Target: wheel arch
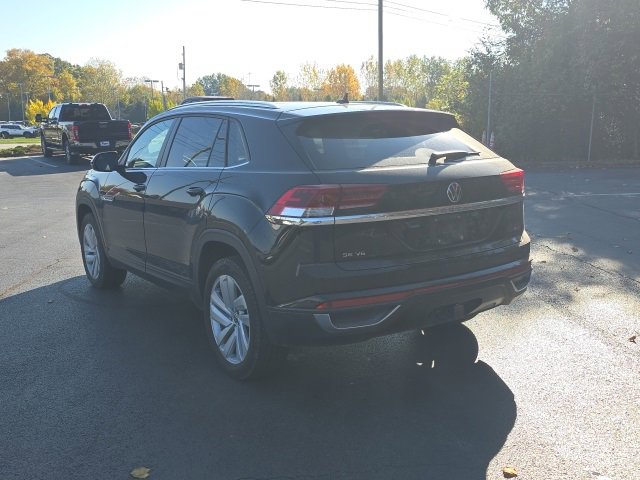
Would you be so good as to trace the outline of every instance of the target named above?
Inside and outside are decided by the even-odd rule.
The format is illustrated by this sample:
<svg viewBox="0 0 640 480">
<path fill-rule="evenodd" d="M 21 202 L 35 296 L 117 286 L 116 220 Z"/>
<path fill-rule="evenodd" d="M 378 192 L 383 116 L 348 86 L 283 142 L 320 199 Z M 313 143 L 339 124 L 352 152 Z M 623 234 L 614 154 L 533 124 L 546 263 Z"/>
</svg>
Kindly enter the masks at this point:
<svg viewBox="0 0 640 480">
<path fill-rule="evenodd" d="M 248 249 L 239 237 L 232 233 L 222 230 L 207 230 L 202 233 L 197 242 L 195 250 L 197 256 L 193 259 L 194 271 L 194 292 L 197 296 L 199 305 L 203 298 L 206 278 L 211 267 L 217 260 L 228 257 L 235 256 L 239 257 L 242 262 L 242 266 L 249 277 L 258 295 L 260 308 L 265 312 L 264 303 L 264 292 L 260 278 L 254 261 Z"/>
</svg>

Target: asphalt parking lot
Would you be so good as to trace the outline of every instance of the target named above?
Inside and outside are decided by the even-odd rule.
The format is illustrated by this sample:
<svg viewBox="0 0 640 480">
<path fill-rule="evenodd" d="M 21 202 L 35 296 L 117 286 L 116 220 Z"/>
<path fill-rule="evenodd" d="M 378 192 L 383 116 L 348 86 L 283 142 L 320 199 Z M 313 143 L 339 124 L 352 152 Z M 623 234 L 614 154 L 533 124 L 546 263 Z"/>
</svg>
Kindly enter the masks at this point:
<svg viewBox="0 0 640 480">
<path fill-rule="evenodd" d="M 503 467 L 514 467 L 520 479 L 630 479 L 639 477 L 640 401 L 640 168 L 528 172 L 526 218 L 533 241 L 534 274 L 530 290 L 514 304 L 485 313 L 462 326 L 439 332 L 410 332 L 349 346 L 293 350 L 279 374 L 260 382 L 242 383 L 227 378 L 216 366 L 206 343 L 200 315 L 187 299 L 130 275 L 119 292 L 94 291 L 84 277 L 74 221 L 74 194 L 87 164 L 67 167 L 61 157 L 0 158 L 0 479 L 127 479 L 133 467 L 151 467 L 151 479 L 385 479 L 501 479 Z"/>
</svg>

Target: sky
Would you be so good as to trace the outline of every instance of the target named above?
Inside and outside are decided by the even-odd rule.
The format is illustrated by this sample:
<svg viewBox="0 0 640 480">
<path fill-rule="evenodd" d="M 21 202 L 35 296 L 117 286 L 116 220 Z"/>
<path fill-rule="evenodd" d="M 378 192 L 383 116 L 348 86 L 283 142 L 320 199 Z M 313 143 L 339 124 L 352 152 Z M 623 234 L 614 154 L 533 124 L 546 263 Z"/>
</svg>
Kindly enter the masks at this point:
<svg viewBox="0 0 640 480">
<path fill-rule="evenodd" d="M 314 63 L 325 69 L 344 63 L 351 65 L 359 73 L 361 63 L 371 56 L 377 58 L 378 40 L 377 0 L 129 0 L 89 1 L 61 8 L 60 4 L 49 0 L 30 0 L 23 21 L 2 22 L 0 33 L 0 58 L 11 48 L 29 49 L 39 53 L 46 53 L 83 66 L 93 57 L 111 61 L 121 70 L 124 77 L 143 77 L 162 81 L 170 88 L 182 85 L 178 70 L 183 45 L 186 51 L 186 77 L 188 85 L 204 75 L 220 72 L 239 78 L 246 84 L 258 84 L 262 90 L 269 91 L 269 81 L 277 70 L 284 70 L 293 81 L 304 63 Z M 464 56 L 486 32 L 499 36 L 500 29 L 486 25 L 498 22 L 484 7 L 484 0 L 450 0 L 437 2 L 426 0 L 384 0 L 384 60 L 403 58 L 411 54 L 444 57 L 451 60 Z M 279 3 L 317 6 L 298 7 Z M 9 0 L 0 0 L 0 7 Z"/>
</svg>

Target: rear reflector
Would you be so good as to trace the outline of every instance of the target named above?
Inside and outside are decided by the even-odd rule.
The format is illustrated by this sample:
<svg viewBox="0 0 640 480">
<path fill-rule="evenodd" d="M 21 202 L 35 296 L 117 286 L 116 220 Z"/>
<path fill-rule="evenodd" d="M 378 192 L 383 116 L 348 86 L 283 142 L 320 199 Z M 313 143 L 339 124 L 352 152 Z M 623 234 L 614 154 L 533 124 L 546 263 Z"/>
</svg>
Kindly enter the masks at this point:
<svg viewBox="0 0 640 480">
<path fill-rule="evenodd" d="M 505 186 L 508 192 L 514 194 L 524 194 L 524 171 L 520 169 L 514 169 L 500 174 L 500 178 Z"/>
<path fill-rule="evenodd" d="M 522 281 L 520 285 L 521 291 L 525 288 L 529 278 L 531 268 L 529 261 L 527 263 L 505 270 L 485 275 L 470 279 L 462 280 L 420 288 L 385 294 L 370 296 L 341 299 L 332 300 L 318 304 L 315 308 L 318 310 L 325 310 L 365 306 L 393 302 L 400 302 L 416 295 L 432 294 L 445 290 L 467 286 L 499 278 L 508 278 L 525 273 L 527 279 Z M 515 280 L 521 280 L 523 277 L 518 276 Z"/>
<path fill-rule="evenodd" d="M 338 210 L 347 210 L 370 207 L 377 203 L 387 190 L 387 185 L 357 185 L 311 185 L 299 186 L 292 188 L 282 195 L 270 209 L 268 214 L 274 216 L 282 216 L 299 218 L 334 216 Z"/>
</svg>

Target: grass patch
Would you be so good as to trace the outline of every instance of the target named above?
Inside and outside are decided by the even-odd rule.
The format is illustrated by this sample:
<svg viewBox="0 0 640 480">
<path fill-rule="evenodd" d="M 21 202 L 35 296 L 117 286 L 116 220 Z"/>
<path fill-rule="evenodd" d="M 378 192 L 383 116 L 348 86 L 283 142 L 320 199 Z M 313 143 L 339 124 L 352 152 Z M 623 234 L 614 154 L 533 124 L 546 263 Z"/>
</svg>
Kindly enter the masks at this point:
<svg viewBox="0 0 640 480">
<path fill-rule="evenodd" d="M 16 138 L 4 139 L 0 139 L 0 145 L 5 144 L 28 145 L 37 144 L 41 143 L 39 137 L 34 138 L 14 137 Z"/>
<path fill-rule="evenodd" d="M 29 145 L 19 145 L 13 148 L 0 149 L 0 158 L 17 157 L 36 154 L 40 154 L 41 150 L 39 145 L 27 144 Z"/>
</svg>

